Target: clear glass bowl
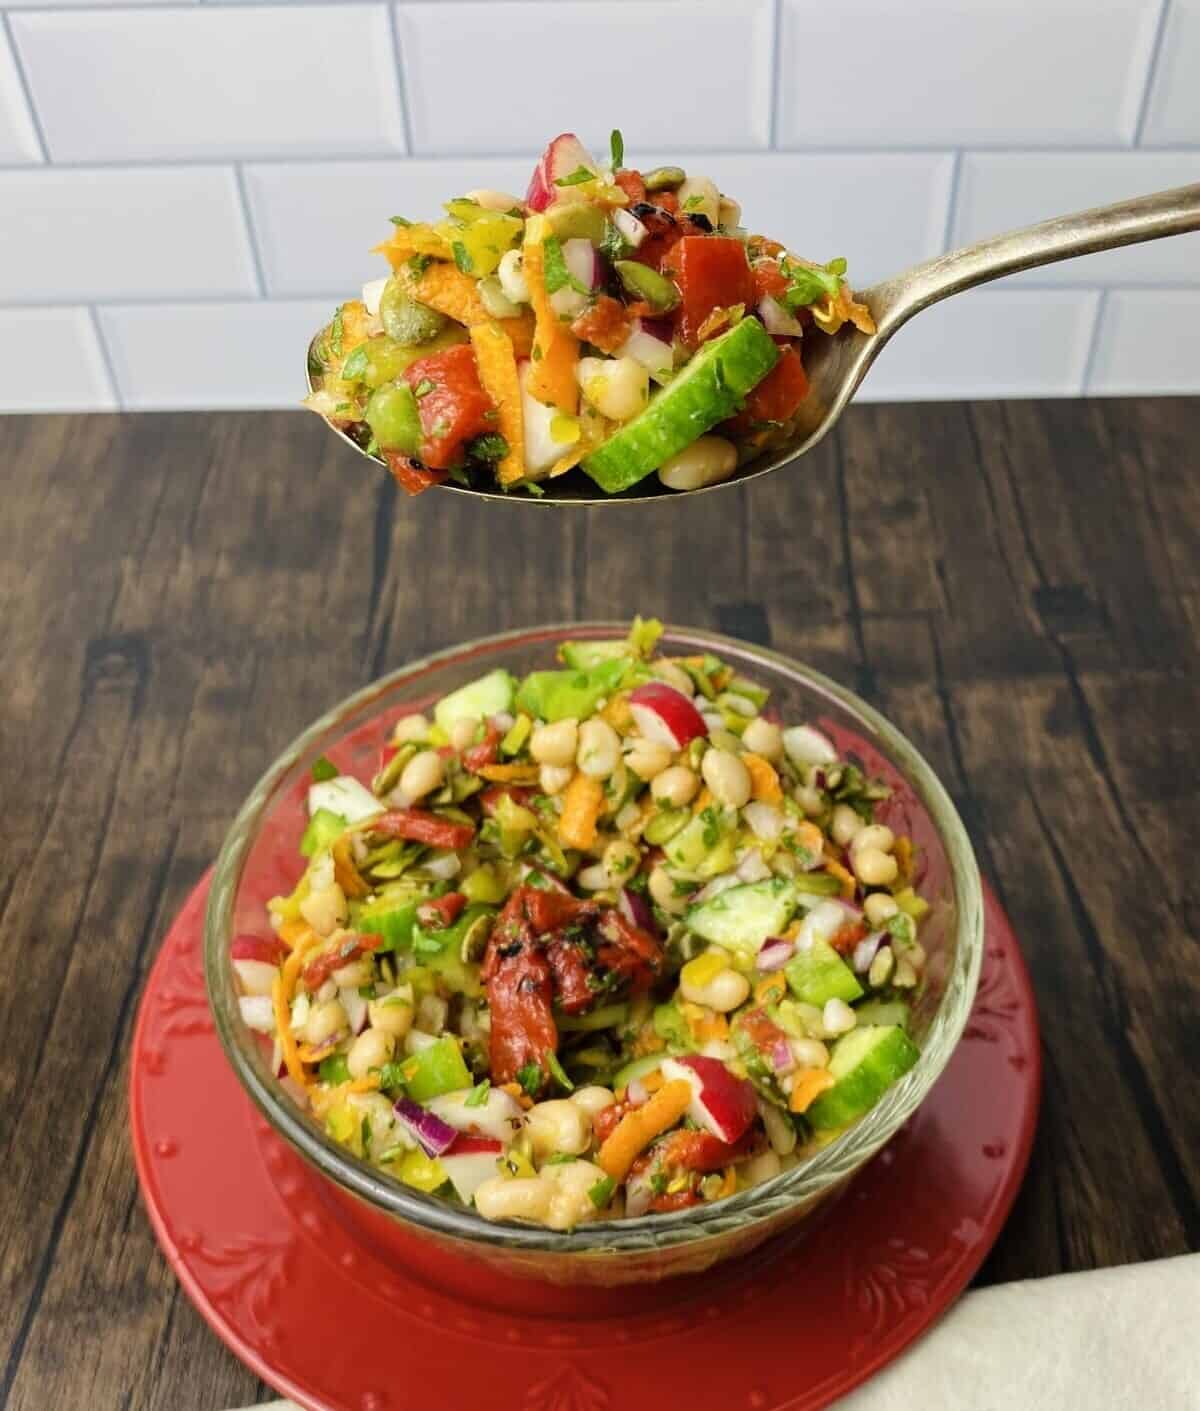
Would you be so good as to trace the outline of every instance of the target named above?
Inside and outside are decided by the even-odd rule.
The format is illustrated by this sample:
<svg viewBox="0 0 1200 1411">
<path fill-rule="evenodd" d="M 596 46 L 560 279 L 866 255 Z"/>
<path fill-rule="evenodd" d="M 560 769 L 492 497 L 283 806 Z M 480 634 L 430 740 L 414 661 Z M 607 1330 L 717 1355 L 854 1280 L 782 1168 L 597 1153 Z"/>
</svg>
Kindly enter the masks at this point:
<svg viewBox="0 0 1200 1411">
<path fill-rule="evenodd" d="M 377 766 L 379 748 L 397 717 L 426 708 L 447 692 L 502 664 L 517 675 L 552 664 L 556 646 L 566 639 L 623 637 L 625 623 L 586 623 L 521 629 L 457 647 L 408 665 L 348 698 L 292 742 L 261 779 L 239 812 L 217 860 L 206 913 L 204 971 L 219 1038 L 241 1083 L 271 1126 L 329 1182 L 325 1192 L 350 1222 L 403 1257 L 452 1254 L 476 1256 L 516 1278 L 576 1285 L 611 1286 L 698 1272 L 805 1220 L 881 1149 L 919 1105 L 944 1068 L 962 1032 L 972 1003 L 982 957 L 983 915 L 979 872 L 965 829 L 943 786 L 910 742 L 871 707 L 831 680 L 772 651 L 701 630 L 668 628 L 661 647 L 675 656 L 711 651 L 769 689 L 785 721 L 815 723 L 895 789 L 881 817 L 914 836 L 925 868 L 919 888 L 932 907 L 920 934 L 928 955 L 924 992 L 912 1019 L 922 1058 L 869 1113 L 823 1148 L 774 1180 L 719 1202 L 676 1213 L 586 1224 L 566 1234 L 523 1225 L 492 1223 L 461 1207 L 410 1189 L 349 1154 L 298 1106 L 271 1072 L 269 1048 L 241 1023 L 229 950 L 235 935 L 270 936 L 266 899 L 292 890 L 303 868 L 298 849 L 312 761 L 326 754 L 341 768 L 369 778 Z"/>
</svg>

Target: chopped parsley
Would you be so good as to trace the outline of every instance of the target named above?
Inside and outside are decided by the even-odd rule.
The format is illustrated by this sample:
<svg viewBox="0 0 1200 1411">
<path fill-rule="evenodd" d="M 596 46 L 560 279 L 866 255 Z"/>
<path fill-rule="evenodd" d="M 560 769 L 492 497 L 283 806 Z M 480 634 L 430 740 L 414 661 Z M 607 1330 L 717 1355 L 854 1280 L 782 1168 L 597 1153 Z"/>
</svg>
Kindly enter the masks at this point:
<svg viewBox="0 0 1200 1411">
<path fill-rule="evenodd" d="M 710 849 L 716 846 L 720 839 L 720 826 L 718 817 L 715 810 L 710 806 L 704 809 L 700 816 L 704 826 L 702 838 L 705 847 Z"/>
<path fill-rule="evenodd" d="M 591 292 L 572 275 L 567 267 L 559 240 L 553 236 L 547 236 L 543 244 L 544 274 L 545 289 L 549 295 L 567 287 L 585 295 Z"/>
<path fill-rule="evenodd" d="M 337 1086 L 350 1080 L 350 1075 L 345 1054 L 335 1053 L 328 1056 L 321 1061 L 318 1068 L 318 1076 L 322 1082 Z"/>
<path fill-rule="evenodd" d="M 784 255 L 780 261 L 780 269 L 789 282 L 787 289 L 777 296 L 778 301 L 788 310 L 808 306 L 826 297 L 833 299 L 839 295 L 847 265 L 844 258 L 833 259 L 822 267 L 811 268 L 807 266 L 790 262 Z"/>
<path fill-rule="evenodd" d="M 352 404 L 348 402 L 341 402 L 336 404 L 334 409 L 335 413 L 342 413 L 352 410 Z"/>
<path fill-rule="evenodd" d="M 516 1080 L 519 1085 L 528 1096 L 536 1098 L 542 1084 L 543 1074 L 541 1067 L 538 1063 L 531 1061 L 520 1068 L 516 1075 Z"/>
<path fill-rule="evenodd" d="M 581 165 L 565 177 L 556 179 L 554 184 L 559 187 L 570 187 L 582 185 L 594 179 L 595 175 L 592 171 Z"/>
<path fill-rule="evenodd" d="M 568 1092 L 573 1091 L 575 1086 L 568 1077 L 557 1056 L 553 1050 L 547 1050 L 545 1056 L 547 1065 L 553 1078 Z"/>
<path fill-rule="evenodd" d="M 360 380 L 366 372 L 368 363 L 368 355 L 367 344 L 363 343 L 354 349 L 346 358 L 341 371 L 342 378 L 347 381 Z"/>
<path fill-rule="evenodd" d="M 330 349 L 335 357 L 341 358 L 343 353 L 343 339 L 344 331 L 343 308 L 339 306 L 332 321 L 330 333 Z"/>
<path fill-rule="evenodd" d="M 631 248 L 611 221 L 607 221 L 600 247 L 601 252 L 611 261 L 625 258 Z"/>
<path fill-rule="evenodd" d="M 533 361 L 540 361 L 543 355 L 540 347 L 541 346 L 535 343 L 532 348 L 531 355 Z"/>
<path fill-rule="evenodd" d="M 322 755 L 311 765 L 311 775 L 314 781 L 323 782 L 338 777 L 340 771 L 326 756 Z"/>
<path fill-rule="evenodd" d="M 624 158 L 624 150 L 623 135 L 619 129 L 613 129 L 610 138 L 610 144 L 611 164 L 614 171 L 622 167 Z"/>
<path fill-rule="evenodd" d="M 415 397 L 419 399 L 424 397 L 435 390 L 436 385 L 430 378 L 422 378 L 413 390 Z"/>
<path fill-rule="evenodd" d="M 489 461 L 500 461 L 509 453 L 509 445 L 504 437 L 496 433 L 485 433 L 473 439 L 469 444 L 468 449 L 471 455 L 478 459 Z"/>
<path fill-rule="evenodd" d="M 595 1208 L 602 1209 L 608 1205 L 616 1187 L 616 1181 L 610 1176 L 606 1176 L 588 1189 L 588 1196 Z"/>
<path fill-rule="evenodd" d="M 456 266 L 461 273 L 468 274 L 472 273 L 474 269 L 474 262 L 464 243 L 460 241 L 453 241 L 451 246 Z"/>
<path fill-rule="evenodd" d="M 693 211 L 698 209 L 703 205 L 704 197 L 699 194 L 693 194 L 686 199 L 683 209 L 686 211 Z"/>
<path fill-rule="evenodd" d="M 545 1161 L 542 1165 L 559 1165 L 572 1163 L 577 1160 L 577 1156 L 567 1153 L 556 1153 Z"/>
<path fill-rule="evenodd" d="M 489 1078 L 485 1078 L 474 1087 L 464 1101 L 464 1106 L 470 1108 L 477 1108 L 485 1105 L 490 1088 L 490 1082 Z"/>
<path fill-rule="evenodd" d="M 412 226 L 413 222 L 402 216 L 394 215 L 389 218 L 391 223 L 399 227 L 408 227 Z"/>
<path fill-rule="evenodd" d="M 425 254 L 414 254 L 407 262 L 407 267 L 412 273 L 418 277 L 424 273 L 433 262 L 433 257 Z"/>
<path fill-rule="evenodd" d="M 405 1085 L 404 1064 L 397 1062 L 388 1062 L 383 1065 L 380 1071 L 380 1089 L 388 1090 L 401 1088 Z"/>
</svg>

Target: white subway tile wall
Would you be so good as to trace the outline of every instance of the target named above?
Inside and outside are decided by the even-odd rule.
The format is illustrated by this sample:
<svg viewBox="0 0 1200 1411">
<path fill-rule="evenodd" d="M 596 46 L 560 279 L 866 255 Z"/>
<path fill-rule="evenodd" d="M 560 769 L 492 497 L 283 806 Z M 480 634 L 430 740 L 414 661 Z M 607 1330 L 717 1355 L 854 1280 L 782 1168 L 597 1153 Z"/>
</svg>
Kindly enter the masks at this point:
<svg viewBox="0 0 1200 1411">
<path fill-rule="evenodd" d="M 1200 0 L 917 0 L 902 9 L 882 0 L 434 0 L 272 0 L 137 0 L 0 0 L 0 410 L 291 406 L 302 395 L 301 356 L 310 332 L 382 265 L 369 248 L 387 234 L 389 215 L 431 216 L 446 196 L 484 185 L 521 193 L 544 140 L 567 128 L 604 151 L 612 126 L 623 128 L 631 163 L 675 160 L 710 175 L 742 203 L 748 223 L 819 259 L 844 254 L 860 286 L 966 241 L 1040 218 L 1200 179 Z M 1200 392 L 1200 234 L 1037 270 L 930 310 L 897 336 L 863 386 L 868 400 Z"/>
</svg>

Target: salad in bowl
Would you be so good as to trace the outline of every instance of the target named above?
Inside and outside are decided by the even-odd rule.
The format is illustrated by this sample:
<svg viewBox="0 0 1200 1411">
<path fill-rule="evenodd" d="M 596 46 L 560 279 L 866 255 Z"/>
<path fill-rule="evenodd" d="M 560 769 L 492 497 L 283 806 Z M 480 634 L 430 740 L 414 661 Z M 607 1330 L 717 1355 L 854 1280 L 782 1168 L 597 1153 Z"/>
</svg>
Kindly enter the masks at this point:
<svg viewBox="0 0 1200 1411">
<path fill-rule="evenodd" d="M 524 197 L 489 189 L 472 190 L 446 201 L 443 218 L 430 222 L 393 215 L 393 234 L 377 248 L 392 270 L 341 306 L 310 346 L 308 407 L 386 464 L 402 488 L 413 495 L 443 481 L 538 495 L 542 482 L 581 469 L 605 494 L 620 495 L 654 473 L 669 490 L 693 490 L 730 478 L 739 465 L 788 440 L 807 392 L 802 340 L 831 336 L 848 321 L 867 333 L 876 331 L 870 310 L 852 295 L 842 258 L 817 265 L 744 228 L 739 205 L 702 173 L 671 165 L 644 172 L 626 165 L 620 132 L 613 132 L 609 158 L 599 163 L 571 133 L 555 137 L 539 160 Z"/>
<path fill-rule="evenodd" d="M 394 721 L 373 771 L 345 772 L 319 756 L 306 787 L 306 825 L 294 840 L 305 867 L 292 891 L 268 900 L 269 923 L 230 942 L 241 1020 L 270 1051 L 271 1072 L 340 1149 L 390 1180 L 484 1218 L 554 1230 L 704 1208 L 768 1182 L 816 1154 L 870 1111 L 921 1056 L 927 967 L 921 847 L 879 819 L 891 790 L 809 721 L 779 717 L 765 688 L 714 653 L 662 654 L 659 623 L 636 620 L 626 638 L 562 640 L 557 658 L 516 677 L 502 664 Z"/>
</svg>

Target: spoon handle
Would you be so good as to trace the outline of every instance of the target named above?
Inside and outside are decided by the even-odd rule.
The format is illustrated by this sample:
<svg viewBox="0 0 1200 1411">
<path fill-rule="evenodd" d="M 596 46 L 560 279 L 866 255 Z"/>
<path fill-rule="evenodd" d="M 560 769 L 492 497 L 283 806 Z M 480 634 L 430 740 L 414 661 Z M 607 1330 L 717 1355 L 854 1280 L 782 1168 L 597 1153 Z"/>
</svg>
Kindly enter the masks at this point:
<svg viewBox="0 0 1200 1411">
<path fill-rule="evenodd" d="M 1192 184 L 1049 220 L 1026 228 L 995 236 L 944 254 L 877 285 L 866 294 L 882 334 L 889 334 L 914 314 L 944 298 L 1008 274 L 1102 250 L 1183 233 L 1200 230 L 1200 184 Z"/>
</svg>

